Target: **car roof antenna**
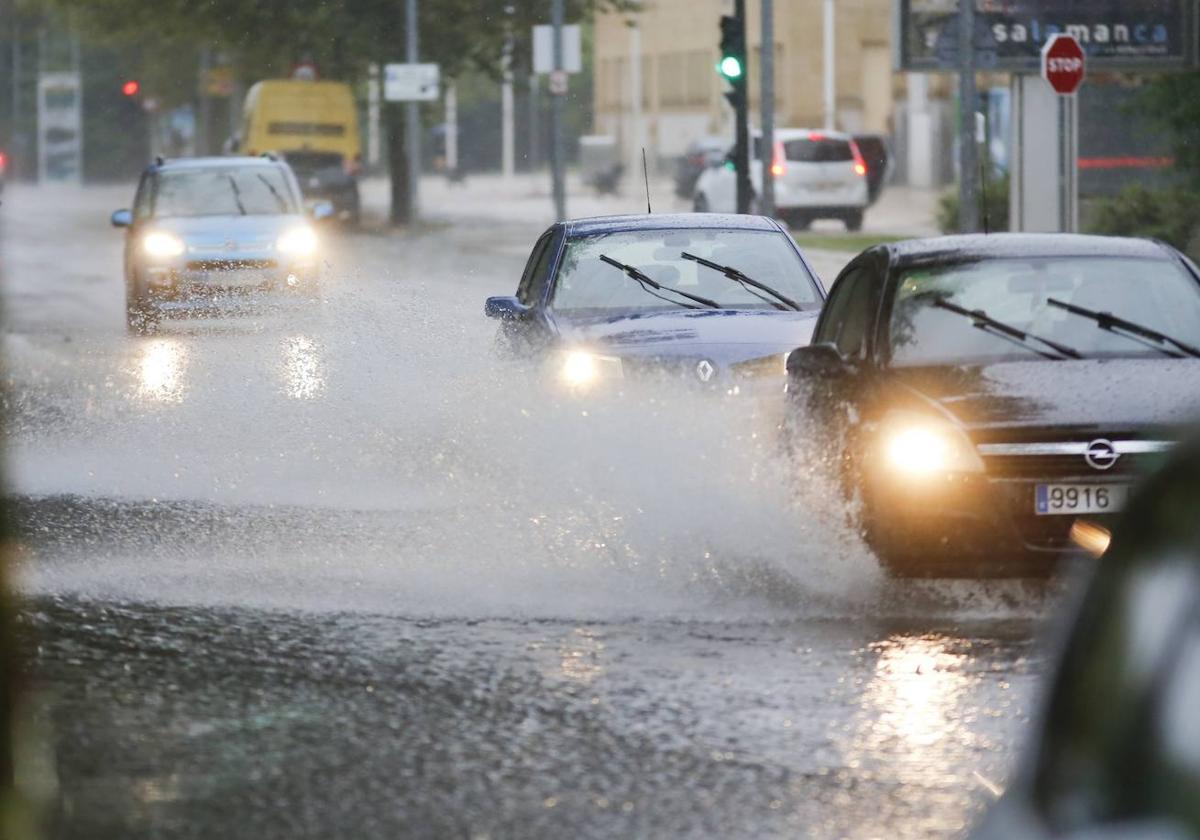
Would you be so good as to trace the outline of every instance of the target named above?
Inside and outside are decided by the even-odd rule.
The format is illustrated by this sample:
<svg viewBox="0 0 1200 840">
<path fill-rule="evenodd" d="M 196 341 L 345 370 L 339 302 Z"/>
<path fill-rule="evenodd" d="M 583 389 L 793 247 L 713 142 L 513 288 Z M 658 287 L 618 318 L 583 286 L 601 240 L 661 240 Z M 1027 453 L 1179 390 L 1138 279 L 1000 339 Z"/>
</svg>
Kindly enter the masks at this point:
<svg viewBox="0 0 1200 840">
<path fill-rule="evenodd" d="M 648 174 L 647 161 L 645 147 L 642 147 L 643 169 L 647 206 L 647 215 L 652 214 L 648 178 Z"/>
</svg>

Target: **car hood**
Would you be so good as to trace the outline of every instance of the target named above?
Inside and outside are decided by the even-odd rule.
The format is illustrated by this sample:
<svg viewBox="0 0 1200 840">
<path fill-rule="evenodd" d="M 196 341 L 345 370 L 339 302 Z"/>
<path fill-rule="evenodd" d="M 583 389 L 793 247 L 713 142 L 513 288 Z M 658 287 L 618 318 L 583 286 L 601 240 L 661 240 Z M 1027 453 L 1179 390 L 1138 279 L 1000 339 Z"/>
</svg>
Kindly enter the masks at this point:
<svg viewBox="0 0 1200 840">
<path fill-rule="evenodd" d="M 556 324 L 564 343 L 586 346 L 600 352 L 623 357 L 703 357 L 719 363 L 731 364 L 784 352 L 809 343 L 818 313 L 814 311 L 687 310 L 678 312 L 630 313 L 591 319 L 567 319 L 557 315 Z"/>
<path fill-rule="evenodd" d="M 150 223 L 154 229 L 168 231 L 178 235 L 191 245 L 219 245 L 230 242 L 239 243 L 268 243 L 272 246 L 280 234 L 293 227 L 306 223 L 306 218 L 298 214 L 281 215 L 241 215 L 157 218 Z"/>
<path fill-rule="evenodd" d="M 983 430 L 1007 427 L 1049 427 L 1098 432 L 1178 427 L 1200 419 L 1200 359 L 1122 359 L 1010 362 L 978 366 L 892 369 L 889 378 L 898 392 L 889 395 L 892 403 L 902 406 L 906 401 L 934 405 L 969 429 Z"/>
</svg>

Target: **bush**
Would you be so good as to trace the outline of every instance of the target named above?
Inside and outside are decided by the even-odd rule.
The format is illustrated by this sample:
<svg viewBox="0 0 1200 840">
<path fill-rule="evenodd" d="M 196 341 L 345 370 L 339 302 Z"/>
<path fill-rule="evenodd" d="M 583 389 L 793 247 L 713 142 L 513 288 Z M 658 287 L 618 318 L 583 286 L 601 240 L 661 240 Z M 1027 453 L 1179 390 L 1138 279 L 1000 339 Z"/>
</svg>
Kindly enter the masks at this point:
<svg viewBox="0 0 1200 840">
<path fill-rule="evenodd" d="M 989 179 L 986 186 L 987 229 L 993 232 L 1009 230 L 1009 178 L 1007 173 L 996 175 Z M 959 230 L 959 186 L 955 184 L 943 194 L 939 201 L 938 221 L 939 229 L 944 233 L 953 233 Z M 981 217 L 981 224 L 985 220 Z"/>
<path fill-rule="evenodd" d="M 1187 253 L 1194 258 L 1200 258 L 1200 196 L 1187 189 L 1181 188 L 1154 190 L 1134 184 L 1113 197 L 1100 200 L 1093 207 L 1088 230 L 1093 233 L 1109 235 L 1148 237 L 1160 239 Z"/>
</svg>

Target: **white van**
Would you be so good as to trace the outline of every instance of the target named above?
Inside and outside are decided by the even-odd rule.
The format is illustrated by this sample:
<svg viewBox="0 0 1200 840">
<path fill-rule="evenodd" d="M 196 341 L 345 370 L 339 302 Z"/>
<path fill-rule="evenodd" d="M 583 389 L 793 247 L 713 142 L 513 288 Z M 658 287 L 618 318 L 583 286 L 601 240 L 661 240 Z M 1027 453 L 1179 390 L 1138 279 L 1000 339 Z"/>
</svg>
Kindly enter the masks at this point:
<svg viewBox="0 0 1200 840">
<path fill-rule="evenodd" d="M 805 229 L 817 218 L 841 219 L 852 232 L 861 229 L 868 200 L 867 164 L 851 136 L 843 133 L 803 129 L 780 129 L 775 132 L 773 162 L 776 214 L 794 229 Z M 731 152 L 723 163 L 708 168 L 697 181 L 693 200 L 695 212 L 736 213 L 736 175 L 733 169 Z M 751 143 L 751 181 L 755 197 L 760 193 L 762 181 L 761 158 L 761 135 L 754 133 Z"/>
</svg>

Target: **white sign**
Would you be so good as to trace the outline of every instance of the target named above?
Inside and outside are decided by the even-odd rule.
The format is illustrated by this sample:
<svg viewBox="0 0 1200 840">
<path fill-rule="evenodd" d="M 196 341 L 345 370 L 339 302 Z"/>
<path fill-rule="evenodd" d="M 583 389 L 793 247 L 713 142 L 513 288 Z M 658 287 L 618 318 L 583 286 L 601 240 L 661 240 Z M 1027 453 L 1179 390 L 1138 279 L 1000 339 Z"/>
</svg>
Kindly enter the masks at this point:
<svg viewBox="0 0 1200 840">
<path fill-rule="evenodd" d="M 439 64 L 417 64 L 389 63 L 384 66 L 384 99 L 388 101 L 437 101 L 440 96 L 440 79 Z"/>
<path fill-rule="evenodd" d="M 548 74 L 554 70 L 553 53 L 553 27 L 549 25 L 533 26 L 533 73 L 538 74 Z M 582 68 L 581 30 L 579 25 L 564 25 L 562 29 L 562 70 L 571 73 L 580 73 Z"/>
<path fill-rule="evenodd" d="M 568 91 L 568 81 L 569 77 L 567 71 L 552 71 L 549 75 L 549 79 L 548 88 L 550 93 L 554 95 L 565 95 Z"/>
</svg>

